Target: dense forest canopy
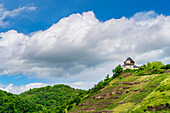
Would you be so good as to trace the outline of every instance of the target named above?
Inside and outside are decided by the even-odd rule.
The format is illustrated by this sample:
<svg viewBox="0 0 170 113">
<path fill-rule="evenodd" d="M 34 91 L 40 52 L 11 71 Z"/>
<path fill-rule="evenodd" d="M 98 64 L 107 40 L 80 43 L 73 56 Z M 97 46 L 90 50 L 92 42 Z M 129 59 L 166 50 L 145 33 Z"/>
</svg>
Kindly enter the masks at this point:
<svg viewBox="0 0 170 113">
<path fill-rule="evenodd" d="M 71 100 L 78 96 L 78 95 L 86 92 L 86 91 L 78 89 L 71 88 L 71 87 L 66 85 L 61 84 L 57 85 L 51 86 L 46 86 L 46 87 L 30 89 L 30 90 L 25 92 L 19 95 L 26 99 L 32 101 L 34 103 L 42 105 L 46 108 L 47 108 L 49 112 L 53 112 L 63 108 L 66 108 L 66 102 L 67 104 L 68 100 Z"/>
<path fill-rule="evenodd" d="M 27 99 L 25 99 L 20 96 L 9 93 L 8 93 L 5 91 L 0 90 L 0 113 L 19 113 L 32 112 L 45 111 L 45 108 L 42 106 L 44 105 L 36 104 L 33 102 Z"/>
</svg>

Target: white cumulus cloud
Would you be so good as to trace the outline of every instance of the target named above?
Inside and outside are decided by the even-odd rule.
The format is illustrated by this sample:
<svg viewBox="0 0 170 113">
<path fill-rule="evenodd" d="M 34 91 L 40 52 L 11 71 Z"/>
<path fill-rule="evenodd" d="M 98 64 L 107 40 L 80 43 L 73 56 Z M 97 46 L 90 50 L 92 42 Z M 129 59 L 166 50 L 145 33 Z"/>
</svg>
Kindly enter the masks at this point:
<svg viewBox="0 0 170 113">
<path fill-rule="evenodd" d="M 163 63 L 168 63 L 170 54 L 169 50 L 170 48 L 170 16 L 158 15 L 154 11 L 146 12 L 142 12 L 136 13 L 133 17 L 129 18 L 123 17 L 119 19 L 114 19 L 114 18 L 104 22 L 100 22 L 92 11 L 81 13 L 73 14 L 68 17 L 63 18 L 57 23 L 53 25 L 48 29 L 43 31 L 39 31 L 35 33 L 30 36 L 27 36 L 14 30 L 9 31 L 0 33 L 0 54 L 1 52 L 0 61 L 1 62 L 0 69 L 0 75 L 12 75 L 16 74 L 33 75 L 38 78 L 51 78 L 64 77 L 73 79 L 86 80 L 86 81 L 93 80 L 99 80 L 109 72 L 105 68 L 111 69 L 119 63 L 123 63 L 126 57 L 130 56 L 139 64 L 145 63 L 148 61 L 161 60 L 165 62 Z M 140 20 L 139 17 L 143 17 Z"/>
</svg>

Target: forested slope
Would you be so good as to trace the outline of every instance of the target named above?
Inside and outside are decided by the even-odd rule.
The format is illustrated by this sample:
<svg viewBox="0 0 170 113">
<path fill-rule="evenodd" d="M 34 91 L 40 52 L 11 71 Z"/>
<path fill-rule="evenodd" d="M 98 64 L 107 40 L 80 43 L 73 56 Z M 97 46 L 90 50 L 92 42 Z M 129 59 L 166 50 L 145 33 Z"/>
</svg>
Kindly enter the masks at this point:
<svg viewBox="0 0 170 113">
<path fill-rule="evenodd" d="M 77 101 L 80 101 L 75 99 L 77 99 L 76 97 L 81 95 L 82 94 L 86 92 L 86 91 L 78 89 L 71 88 L 70 86 L 60 84 L 58 85 L 50 86 L 46 86 L 46 87 L 30 89 L 30 90 L 25 92 L 19 95 L 26 99 L 32 101 L 34 103 L 42 105 L 49 110 L 47 111 L 50 112 L 57 112 L 62 111 L 67 107 L 67 103 L 71 101 L 72 99 L 73 103 Z"/>
<path fill-rule="evenodd" d="M 44 112 L 46 111 L 44 107 L 42 105 L 38 105 L 32 102 L 17 95 L 16 95 L 9 93 L 8 93 L 5 91 L 0 90 L 0 113 L 18 113 L 33 112 L 40 112 L 44 111 Z"/>
</svg>

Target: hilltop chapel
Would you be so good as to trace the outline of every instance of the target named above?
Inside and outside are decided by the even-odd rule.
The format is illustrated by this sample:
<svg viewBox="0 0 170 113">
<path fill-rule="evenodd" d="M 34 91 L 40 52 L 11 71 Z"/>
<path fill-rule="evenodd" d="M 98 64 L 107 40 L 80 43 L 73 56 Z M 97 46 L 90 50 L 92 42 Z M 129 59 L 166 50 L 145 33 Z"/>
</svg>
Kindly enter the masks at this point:
<svg viewBox="0 0 170 113">
<path fill-rule="evenodd" d="M 138 69 L 139 67 L 135 65 L 135 62 L 129 57 L 125 60 L 124 65 L 122 65 L 123 70 L 128 69 L 126 68 L 133 69 Z"/>
</svg>

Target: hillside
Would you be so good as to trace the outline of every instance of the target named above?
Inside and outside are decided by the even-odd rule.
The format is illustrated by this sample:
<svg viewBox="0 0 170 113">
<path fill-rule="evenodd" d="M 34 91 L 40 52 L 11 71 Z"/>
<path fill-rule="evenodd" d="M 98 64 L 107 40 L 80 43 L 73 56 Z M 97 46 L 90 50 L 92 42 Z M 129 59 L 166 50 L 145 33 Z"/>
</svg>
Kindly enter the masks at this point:
<svg viewBox="0 0 170 113">
<path fill-rule="evenodd" d="M 66 103 L 83 93 L 87 92 L 86 91 L 78 89 L 71 88 L 70 86 L 60 84 L 58 85 L 54 85 L 53 87 L 51 86 L 46 86 L 46 87 L 30 89 L 30 90 L 25 92 L 19 95 L 26 99 L 32 101 L 32 102 L 37 104 L 42 105 L 46 108 L 47 108 L 48 112 L 57 112 L 61 111 L 61 110 L 66 108 Z"/>
<path fill-rule="evenodd" d="M 0 113 L 18 113 L 33 112 L 45 112 L 46 110 L 42 105 L 38 105 L 26 99 L 24 99 L 21 97 L 20 96 L 9 93 L 8 93 L 5 91 L 0 90 Z"/>
<path fill-rule="evenodd" d="M 16 95 L 9 93 L 0 90 L 0 113 L 27 113 L 31 112 L 46 113 L 87 113 L 85 112 L 94 113 L 141 113 L 145 112 L 150 113 L 154 112 L 161 113 L 168 113 L 170 110 L 170 64 L 165 65 L 160 62 L 155 62 L 149 63 L 149 62 L 138 69 L 129 69 L 123 70 L 120 64 L 113 70 L 113 74 L 110 78 L 108 74 L 105 79 L 101 81 L 92 88 L 87 91 L 78 89 L 70 88 L 72 87 L 63 84 L 38 88 L 31 89 L 19 95 Z"/>
<path fill-rule="evenodd" d="M 120 72 L 122 73 L 117 73 L 117 75 L 114 79 L 110 78 L 111 80 L 108 85 L 105 85 L 104 88 L 99 89 L 101 90 L 96 90 L 95 92 L 91 93 L 90 92 L 82 98 L 82 100 L 79 104 L 75 106 L 70 110 L 69 109 L 69 113 L 83 113 L 87 112 L 94 113 L 127 113 L 132 112 L 136 113 L 151 112 L 157 111 L 157 113 L 161 112 L 159 113 L 165 112 L 165 113 L 169 112 L 170 108 L 169 103 L 170 105 L 170 73 L 169 75 L 170 70 L 165 70 L 166 66 L 164 66 L 159 62 L 153 62 L 143 66 L 141 68 L 134 70 L 127 69 L 127 70 Z M 113 76 L 116 74 L 116 73 L 115 72 Z M 99 86 L 99 84 L 95 86 Z"/>
</svg>

